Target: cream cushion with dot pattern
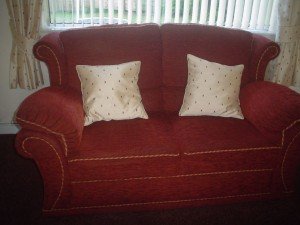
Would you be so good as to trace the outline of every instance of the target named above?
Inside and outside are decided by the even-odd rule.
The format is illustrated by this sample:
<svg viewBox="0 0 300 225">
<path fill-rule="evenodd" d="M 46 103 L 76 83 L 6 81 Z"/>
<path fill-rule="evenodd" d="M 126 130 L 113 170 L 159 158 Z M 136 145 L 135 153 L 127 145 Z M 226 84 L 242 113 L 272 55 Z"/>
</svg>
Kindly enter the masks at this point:
<svg viewBox="0 0 300 225">
<path fill-rule="evenodd" d="M 205 60 L 189 54 L 187 55 L 188 67 L 188 79 L 183 101 L 179 114 L 181 116 L 195 116 L 206 115 L 213 116 L 230 117 L 242 119 L 244 118 L 241 111 L 239 100 L 239 96 L 242 73 L 245 65 L 228 66 Z"/>
<path fill-rule="evenodd" d="M 83 101 L 83 105 L 85 113 L 85 126 L 97 121 L 106 120 L 104 121 L 115 120 L 122 120 L 138 118 L 148 119 L 148 116 L 144 108 L 138 85 L 137 85 L 141 62 L 139 61 L 135 61 L 116 65 L 103 65 L 99 66 L 77 65 L 76 68 L 81 84 L 81 88 Z"/>
</svg>

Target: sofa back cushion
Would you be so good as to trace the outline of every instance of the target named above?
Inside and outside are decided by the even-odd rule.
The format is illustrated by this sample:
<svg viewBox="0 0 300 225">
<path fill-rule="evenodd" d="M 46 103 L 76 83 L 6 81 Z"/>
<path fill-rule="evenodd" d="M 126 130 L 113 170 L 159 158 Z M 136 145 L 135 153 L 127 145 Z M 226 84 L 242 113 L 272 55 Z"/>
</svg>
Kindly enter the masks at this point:
<svg viewBox="0 0 300 225">
<path fill-rule="evenodd" d="M 162 75 L 161 39 L 159 26 L 152 24 L 146 25 L 111 25 L 105 26 L 71 30 L 65 31 L 60 33 L 60 38 L 62 42 L 65 54 L 67 66 L 68 85 L 80 90 L 80 82 L 76 70 L 76 65 L 114 65 L 132 61 L 141 61 L 141 67 L 138 84 L 140 89 L 144 105 L 147 112 L 153 112 L 162 110 L 162 96 L 161 91 L 162 79 Z"/>
<path fill-rule="evenodd" d="M 249 64 L 251 56 L 252 34 L 248 32 L 239 30 L 234 30 L 211 26 L 193 25 L 167 24 L 161 27 L 163 55 L 163 89 L 164 109 L 167 111 L 178 112 L 183 102 L 184 91 L 186 86 L 188 74 L 187 57 L 188 53 L 209 61 L 230 66 L 244 64 L 244 69 L 241 83 L 241 87 L 249 82 L 251 74 L 249 74 Z"/>
</svg>

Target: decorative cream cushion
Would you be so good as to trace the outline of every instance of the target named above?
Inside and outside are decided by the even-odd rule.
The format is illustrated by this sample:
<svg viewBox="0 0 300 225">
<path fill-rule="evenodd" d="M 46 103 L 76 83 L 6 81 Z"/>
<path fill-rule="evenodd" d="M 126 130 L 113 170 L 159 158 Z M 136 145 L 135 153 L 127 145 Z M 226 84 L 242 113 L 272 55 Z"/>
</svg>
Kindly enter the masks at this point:
<svg viewBox="0 0 300 225">
<path fill-rule="evenodd" d="M 85 113 L 85 126 L 97 121 L 106 120 L 104 121 L 115 120 L 121 120 L 139 118 L 147 119 L 148 116 L 143 106 L 139 89 L 137 84 L 141 61 L 135 61 L 116 65 L 91 66 L 87 65 L 77 65 L 76 67 L 81 83 L 81 88 L 83 100 L 83 105 Z"/>
<path fill-rule="evenodd" d="M 188 65 L 188 79 L 183 101 L 179 114 L 181 116 L 198 116 L 203 115 L 227 117 L 232 117 L 242 119 L 244 118 L 242 114 L 239 102 L 239 95 L 241 79 L 244 65 L 228 66 L 205 60 L 189 54 L 187 55 Z"/>
</svg>

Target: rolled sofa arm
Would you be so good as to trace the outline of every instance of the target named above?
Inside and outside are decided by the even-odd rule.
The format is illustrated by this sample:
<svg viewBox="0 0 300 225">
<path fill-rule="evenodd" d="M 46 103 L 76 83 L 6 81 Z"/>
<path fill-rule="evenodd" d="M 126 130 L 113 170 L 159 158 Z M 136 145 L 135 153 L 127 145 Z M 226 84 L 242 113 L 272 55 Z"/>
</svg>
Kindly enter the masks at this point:
<svg viewBox="0 0 300 225">
<path fill-rule="evenodd" d="M 72 194 L 68 163 L 67 159 L 63 151 L 63 147 L 59 140 L 54 136 L 47 134 L 26 129 L 22 129 L 16 136 L 15 145 L 17 150 L 22 156 L 33 159 L 36 163 L 43 178 L 44 188 L 44 194 L 43 209 L 47 211 L 57 208 L 65 207 L 69 204 L 70 198 L 71 192 Z"/>
<path fill-rule="evenodd" d="M 264 135 L 279 146 L 281 149 L 278 159 L 280 163 L 274 173 L 274 183 L 278 183 L 274 186 L 282 187 L 282 191 L 285 193 L 292 193 L 297 189 L 296 182 L 299 176 L 300 156 L 300 96 L 299 94 L 284 86 L 264 81 L 260 81 L 251 83 L 242 88 L 240 94 L 240 101 L 242 110 L 245 118 L 253 124 Z"/>
<path fill-rule="evenodd" d="M 67 74 L 66 71 L 65 64 L 66 66 L 65 60 L 65 56 L 63 47 L 62 43 L 60 39 L 60 32 L 51 32 L 43 37 L 35 44 L 33 48 L 33 52 L 36 58 L 46 63 L 46 64 L 48 68 L 50 81 L 51 86 L 57 86 L 64 85 L 67 83 L 67 79 L 65 75 L 63 77 L 63 74 Z"/>
<path fill-rule="evenodd" d="M 259 130 L 270 137 L 274 140 L 278 140 L 281 136 L 282 132 L 290 126 L 294 125 L 299 122 L 300 124 L 300 95 L 286 87 L 281 85 L 265 81 L 259 81 L 257 82 L 253 82 L 247 85 L 241 89 L 240 96 L 240 102 L 242 110 L 244 117 L 248 120 Z"/>
<path fill-rule="evenodd" d="M 81 93 L 71 88 L 63 87 L 48 87 L 34 93 L 24 100 L 19 108 L 16 116 L 16 120 L 23 129 L 35 131 L 53 136 L 54 136 L 62 143 L 64 156 L 66 156 L 72 153 L 76 152 L 77 146 L 80 144 L 81 140 L 84 123 L 84 113 L 82 103 Z"/>
<path fill-rule="evenodd" d="M 253 76 L 251 81 L 263 81 L 264 79 L 266 68 L 270 60 L 274 59 L 275 58 L 279 55 L 280 49 L 279 45 L 271 40 L 267 38 L 260 35 L 254 34 L 253 33 L 252 48 L 252 55 L 251 59 L 250 72 Z"/>
</svg>

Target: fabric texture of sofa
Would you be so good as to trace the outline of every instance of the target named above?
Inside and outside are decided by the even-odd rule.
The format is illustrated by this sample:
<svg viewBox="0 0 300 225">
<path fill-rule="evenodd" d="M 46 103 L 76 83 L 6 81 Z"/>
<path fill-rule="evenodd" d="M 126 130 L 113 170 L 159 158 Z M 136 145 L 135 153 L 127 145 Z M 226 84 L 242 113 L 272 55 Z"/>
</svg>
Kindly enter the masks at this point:
<svg viewBox="0 0 300 225">
<path fill-rule="evenodd" d="M 267 63 L 279 54 L 279 45 L 261 36 L 244 31 L 208 26 L 167 24 L 160 26 L 152 24 L 138 25 L 105 26 L 54 32 L 43 37 L 34 47 L 34 54 L 40 60 L 45 62 L 49 71 L 51 85 L 38 91 L 26 98 L 20 106 L 15 119 L 22 128 L 16 138 L 16 148 L 21 155 L 33 159 L 36 163 L 44 180 L 44 201 L 43 212 L 48 215 L 133 210 L 143 210 L 225 203 L 252 200 L 279 198 L 291 195 L 295 190 L 296 177 L 300 162 L 300 95 L 283 86 L 263 81 Z M 118 121 L 100 121 L 84 127 L 84 115 L 79 80 L 75 65 L 111 65 L 137 60 L 142 63 L 138 84 L 149 119 L 138 119 Z M 182 102 L 187 79 L 187 54 L 192 54 L 210 61 L 228 65 L 244 64 L 240 95 L 240 104 L 245 120 L 206 116 L 179 117 L 178 113 Z"/>
</svg>

